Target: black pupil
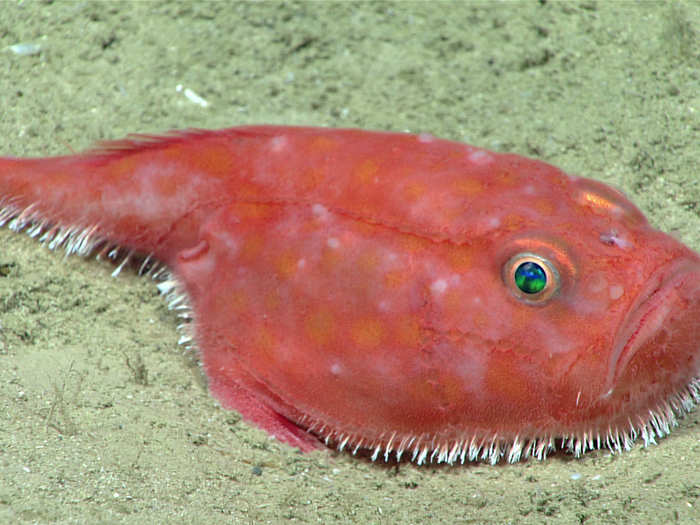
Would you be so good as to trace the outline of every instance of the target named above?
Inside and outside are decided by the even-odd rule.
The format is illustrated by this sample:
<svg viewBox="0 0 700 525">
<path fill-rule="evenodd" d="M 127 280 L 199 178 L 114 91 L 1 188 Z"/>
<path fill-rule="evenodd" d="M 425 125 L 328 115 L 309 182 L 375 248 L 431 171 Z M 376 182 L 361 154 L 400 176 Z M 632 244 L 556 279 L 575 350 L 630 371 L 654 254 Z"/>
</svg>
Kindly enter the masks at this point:
<svg viewBox="0 0 700 525">
<path fill-rule="evenodd" d="M 535 294 L 540 292 L 546 287 L 547 281 L 547 277 L 543 268 L 538 264 L 530 260 L 519 265 L 516 270 L 514 275 L 514 279 L 517 286 L 521 291 L 527 294 Z"/>
</svg>

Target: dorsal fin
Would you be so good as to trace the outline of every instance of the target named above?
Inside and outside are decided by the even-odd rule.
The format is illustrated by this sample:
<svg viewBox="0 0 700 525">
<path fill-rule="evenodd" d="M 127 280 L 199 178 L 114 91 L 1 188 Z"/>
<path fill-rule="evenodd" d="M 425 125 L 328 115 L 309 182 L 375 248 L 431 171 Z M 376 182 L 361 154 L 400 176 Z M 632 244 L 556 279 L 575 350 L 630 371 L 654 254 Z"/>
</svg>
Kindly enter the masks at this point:
<svg viewBox="0 0 700 525">
<path fill-rule="evenodd" d="M 100 156 L 122 155 L 137 152 L 167 148 L 193 138 L 216 137 L 225 136 L 230 139 L 268 137 L 275 135 L 272 126 L 249 126 L 247 127 L 237 127 L 218 130 L 210 130 L 195 128 L 171 131 L 164 134 L 130 134 L 123 139 L 100 141 L 84 153 L 89 155 Z"/>
</svg>

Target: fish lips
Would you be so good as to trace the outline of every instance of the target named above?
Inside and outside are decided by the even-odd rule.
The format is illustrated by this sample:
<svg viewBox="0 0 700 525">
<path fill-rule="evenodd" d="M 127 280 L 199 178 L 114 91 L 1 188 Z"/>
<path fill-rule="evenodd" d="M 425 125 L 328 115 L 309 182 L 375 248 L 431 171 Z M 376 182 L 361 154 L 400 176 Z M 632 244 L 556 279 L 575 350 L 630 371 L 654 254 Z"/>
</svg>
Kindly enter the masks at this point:
<svg viewBox="0 0 700 525">
<path fill-rule="evenodd" d="M 700 324 L 700 262 L 696 259 L 684 259 L 676 260 L 662 267 L 650 276 L 648 284 L 643 288 L 621 325 L 613 345 L 613 350 L 609 361 L 608 372 L 602 398 L 609 398 L 614 392 L 627 367 L 634 357 L 651 343 L 653 338 L 663 330 L 667 331 L 669 336 L 663 343 L 674 352 L 679 351 L 674 345 L 684 344 L 690 348 L 684 349 L 687 355 L 695 354 L 696 370 L 688 369 L 686 363 L 678 363 L 679 372 L 686 377 L 686 383 L 674 386 L 676 391 L 700 373 L 700 338 L 683 336 L 682 330 L 692 330 L 697 331 Z"/>
</svg>

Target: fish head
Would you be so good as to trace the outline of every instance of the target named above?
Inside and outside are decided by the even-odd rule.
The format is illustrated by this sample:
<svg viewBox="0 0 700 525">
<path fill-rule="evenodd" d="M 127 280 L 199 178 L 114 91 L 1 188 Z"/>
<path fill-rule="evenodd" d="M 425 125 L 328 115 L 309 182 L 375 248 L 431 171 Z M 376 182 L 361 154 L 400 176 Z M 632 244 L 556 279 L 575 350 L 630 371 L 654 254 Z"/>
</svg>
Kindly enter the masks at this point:
<svg viewBox="0 0 700 525">
<path fill-rule="evenodd" d="M 547 187 L 527 184 L 496 205 L 509 210 L 510 216 L 521 220 L 505 224 L 481 237 L 479 249 L 483 254 L 462 277 L 464 300 L 459 313 L 447 310 L 438 298 L 433 321 L 445 333 L 460 333 L 471 358 L 464 361 L 465 374 L 476 378 L 471 412 L 486 421 L 497 411 L 499 436 L 573 437 L 576 442 L 633 438 L 639 431 L 651 440 L 666 433 L 678 414 L 697 401 L 697 379 L 700 374 L 700 257 L 677 240 L 651 227 L 641 212 L 621 192 L 596 181 L 567 175 Z M 546 193 L 547 206 L 540 205 Z"/>
</svg>

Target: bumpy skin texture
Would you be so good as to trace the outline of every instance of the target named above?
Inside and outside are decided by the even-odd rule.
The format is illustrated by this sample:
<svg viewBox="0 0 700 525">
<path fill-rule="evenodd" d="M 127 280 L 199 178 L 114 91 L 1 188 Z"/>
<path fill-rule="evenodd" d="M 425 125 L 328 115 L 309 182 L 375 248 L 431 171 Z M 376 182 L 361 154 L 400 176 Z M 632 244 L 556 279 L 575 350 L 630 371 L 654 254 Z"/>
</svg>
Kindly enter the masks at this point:
<svg viewBox="0 0 700 525">
<path fill-rule="evenodd" d="M 195 316 L 195 337 L 212 392 L 222 401 L 281 440 L 307 451 L 320 443 L 308 431 L 341 447 L 366 448 L 385 454 L 411 452 L 418 461 L 517 457 L 524 446 L 539 457 L 554 437 L 571 437 L 580 453 L 599 439 L 630 439 L 637 430 L 653 441 L 655 425 L 673 423 L 675 414 L 696 401 L 700 371 L 700 258 L 676 240 L 651 228 L 639 210 L 615 190 L 592 180 L 570 176 L 547 164 L 513 155 L 498 154 L 429 136 L 326 129 L 258 126 L 110 143 L 95 152 L 53 159 L 0 160 L 0 194 L 13 214 L 28 209 L 33 218 L 76 231 L 95 227 L 98 236 L 164 261 L 184 285 Z M 539 300 L 520 294 L 504 267 L 520 254 L 533 254 L 549 262 L 557 282 L 551 297 Z"/>
</svg>

